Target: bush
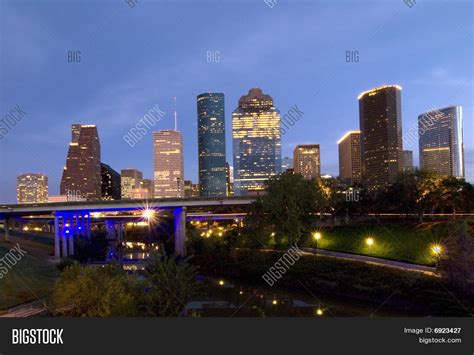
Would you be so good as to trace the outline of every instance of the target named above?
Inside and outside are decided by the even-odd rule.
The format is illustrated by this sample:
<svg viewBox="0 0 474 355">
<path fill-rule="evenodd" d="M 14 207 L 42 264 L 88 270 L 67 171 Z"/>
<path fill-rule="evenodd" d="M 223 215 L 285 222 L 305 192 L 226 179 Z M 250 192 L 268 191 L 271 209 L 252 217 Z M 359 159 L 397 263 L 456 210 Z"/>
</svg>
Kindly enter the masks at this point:
<svg viewBox="0 0 474 355">
<path fill-rule="evenodd" d="M 177 316 L 183 313 L 186 305 L 198 291 L 198 285 L 196 279 L 197 266 L 189 264 L 189 258 L 183 259 L 176 255 L 168 256 L 157 253 L 153 253 L 148 260 L 145 269 L 145 275 L 148 285 L 148 292 L 147 296 L 148 312 L 153 315 L 160 316 Z"/>
<path fill-rule="evenodd" d="M 140 315 L 141 303 L 143 292 L 143 284 L 135 277 L 127 274 L 116 266 L 112 265 L 108 265 L 104 267 L 83 266 L 78 264 L 73 264 L 64 270 L 54 288 L 52 299 L 54 310 L 58 313 L 66 313 L 71 316 L 90 317 L 119 317 L 136 316 Z"/>
</svg>

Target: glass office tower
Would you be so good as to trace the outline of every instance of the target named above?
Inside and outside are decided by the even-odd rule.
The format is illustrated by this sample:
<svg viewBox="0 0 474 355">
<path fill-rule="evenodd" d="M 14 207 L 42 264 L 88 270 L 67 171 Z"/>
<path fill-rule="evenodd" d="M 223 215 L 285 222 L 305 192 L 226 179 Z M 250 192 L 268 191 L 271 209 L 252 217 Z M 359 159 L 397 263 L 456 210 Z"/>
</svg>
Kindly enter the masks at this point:
<svg viewBox="0 0 474 355">
<path fill-rule="evenodd" d="M 241 96 L 237 108 L 232 115 L 234 176 L 234 194 L 238 196 L 257 195 L 263 191 L 265 181 L 271 177 L 281 172 L 281 153 L 280 114 L 273 104 L 273 100 L 271 96 L 263 94 L 260 88 L 252 88 L 247 95 Z"/>
<path fill-rule="evenodd" d="M 198 133 L 199 174 L 200 196 L 209 198 L 224 197 L 227 195 L 226 186 L 226 160 L 225 137 L 225 123 L 224 94 L 220 93 L 203 93 L 197 97 Z"/>
<path fill-rule="evenodd" d="M 462 106 L 452 106 L 432 111 L 419 115 L 418 120 L 420 169 L 432 171 L 441 175 L 459 177 L 464 177 L 465 173 L 464 168 L 463 122 L 462 121 Z"/>
</svg>

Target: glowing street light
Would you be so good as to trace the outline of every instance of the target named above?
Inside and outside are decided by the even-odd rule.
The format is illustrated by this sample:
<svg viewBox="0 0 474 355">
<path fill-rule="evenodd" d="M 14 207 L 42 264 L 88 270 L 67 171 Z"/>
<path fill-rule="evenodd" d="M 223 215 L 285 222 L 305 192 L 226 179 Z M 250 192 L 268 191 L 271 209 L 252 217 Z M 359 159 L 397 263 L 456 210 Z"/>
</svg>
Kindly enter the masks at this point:
<svg viewBox="0 0 474 355">
<path fill-rule="evenodd" d="M 374 243 L 374 242 L 373 238 L 369 238 L 371 237 L 367 238 L 365 242 L 366 242 L 366 243 L 369 247 L 373 245 Z"/>
<path fill-rule="evenodd" d="M 272 302 L 273 305 L 277 305 L 278 303 L 279 302 L 275 299 L 273 299 Z"/>
<path fill-rule="evenodd" d="M 223 286 L 224 284 L 224 280 L 219 280 L 219 282 L 218 282 L 220 286 Z"/>
<path fill-rule="evenodd" d="M 320 308 L 319 307 L 316 311 L 316 313 L 318 316 L 322 316 L 323 314 L 323 310 Z"/>
<path fill-rule="evenodd" d="M 442 249 L 441 245 L 437 244 L 433 244 L 435 245 L 432 245 L 431 249 L 432 253 L 436 255 L 437 256 L 442 253 Z"/>
<path fill-rule="evenodd" d="M 317 232 L 313 233 L 313 237 L 315 240 L 319 240 L 323 237 L 322 236 L 320 232 Z"/>
<path fill-rule="evenodd" d="M 142 218 L 146 219 L 148 222 L 154 218 L 155 211 L 152 209 L 146 209 L 142 211 Z"/>
</svg>

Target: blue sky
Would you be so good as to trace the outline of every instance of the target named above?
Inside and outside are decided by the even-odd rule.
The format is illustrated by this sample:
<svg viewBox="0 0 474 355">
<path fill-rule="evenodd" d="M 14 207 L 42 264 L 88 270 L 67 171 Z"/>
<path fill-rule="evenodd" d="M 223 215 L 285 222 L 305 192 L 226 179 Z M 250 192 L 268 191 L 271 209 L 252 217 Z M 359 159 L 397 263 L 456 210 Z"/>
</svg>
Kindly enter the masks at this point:
<svg viewBox="0 0 474 355">
<path fill-rule="evenodd" d="M 66 157 L 72 123 L 97 124 L 102 148 L 102 160 L 117 170 L 132 167 L 141 170 L 147 178 L 153 177 L 152 135 L 150 131 L 133 149 L 121 139 L 155 104 L 167 113 L 154 129 L 172 128 L 173 95 L 177 97 L 179 128 L 184 135 L 185 177 L 197 182 L 197 137 L 196 96 L 202 92 L 215 91 L 225 93 L 227 150 L 228 161 L 232 164 L 231 115 L 240 96 L 257 86 L 273 97 L 275 105 L 283 114 L 296 104 L 305 116 L 282 137 L 282 156 L 291 155 L 296 144 L 321 143 L 322 172 L 338 174 L 337 140 L 348 130 L 359 128 L 357 95 L 361 92 L 385 84 L 402 85 L 402 112 L 404 133 L 416 125 L 417 116 L 422 112 L 455 104 L 463 106 L 467 179 L 474 183 L 473 62 L 473 1 L 437 1 L 419 0 L 410 8 L 401 0 L 363 1 L 318 1 L 278 0 L 272 9 L 262 0 L 165 1 L 141 0 L 132 8 L 123 0 L 60 1 L 42 0 L 0 0 L 1 46 L 0 61 L 0 120 L 17 104 L 28 114 L 0 140 L 0 202 L 15 203 L 16 175 L 25 172 L 43 172 L 49 176 L 50 195 L 58 194 L 61 175 Z M 67 51 L 81 51 L 81 63 L 67 63 Z M 207 63 L 206 53 L 213 50 L 220 51 L 220 63 Z M 359 51 L 359 63 L 346 63 L 345 51 Z M 405 142 L 404 148 L 414 150 L 414 161 L 418 164 L 418 142 Z"/>
</svg>

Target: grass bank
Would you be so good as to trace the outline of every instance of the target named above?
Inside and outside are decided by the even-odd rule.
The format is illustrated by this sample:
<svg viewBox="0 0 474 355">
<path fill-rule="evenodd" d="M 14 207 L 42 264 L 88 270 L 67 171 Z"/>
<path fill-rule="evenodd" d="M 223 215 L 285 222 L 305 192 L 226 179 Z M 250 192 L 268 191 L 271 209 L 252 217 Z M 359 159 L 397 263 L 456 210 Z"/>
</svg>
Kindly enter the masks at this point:
<svg viewBox="0 0 474 355">
<path fill-rule="evenodd" d="M 59 275 L 55 266 L 28 254 L 21 258 L 16 264 L 10 267 L 9 263 L 2 262 L 2 266 L 9 270 L 5 274 L 5 268 L 1 274 L 3 276 L 0 280 L 0 311 L 7 309 L 16 305 L 37 299 L 49 294 L 52 290 L 55 278 Z M 3 258 L 9 251 L 8 243 L 3 243 L 0 247 L 0 258 Z"/>
<path fill-rule="evenodd" d="M 322 228 L 318 231 L 322 237 L 318 240 L 312 238 L 305 243 L 305 246 L 316 247 L 323 249 L 338 251 L 371 256 L 429 266 L 436 265 L 436 257 L 432 249 L 434 245 L 443 245 L 443 240 L 449 236 L 436 230 L 437 223 L 427 223 L 403 225 L 386 224 L 382 225 L 374 223 L 361 225 L 341 226 L 330 228 Z M 370 237 L 373 242 L 370 246 L 367 241 Z"/>
</svg>

